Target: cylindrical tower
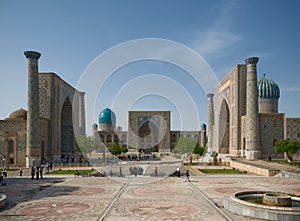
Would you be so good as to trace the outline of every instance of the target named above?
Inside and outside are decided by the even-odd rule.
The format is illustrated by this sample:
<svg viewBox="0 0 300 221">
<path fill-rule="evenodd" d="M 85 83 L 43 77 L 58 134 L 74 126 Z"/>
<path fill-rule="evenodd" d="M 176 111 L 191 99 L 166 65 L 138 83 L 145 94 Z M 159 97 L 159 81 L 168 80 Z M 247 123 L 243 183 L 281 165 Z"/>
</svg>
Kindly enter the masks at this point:
<svg viewBox="0 0 300 221">
<path fill-rule="evenodd" d="M 247 67 L 247 83 L 246 106 L 246 145 L 245 143 L 246 151 L 246 159 L 251 160 L 255 160 L 259 158 L 260 154 L 259 124 L 258 105 L 258 97 L 257 78 L 257 74 L 256 65 L 259 59 L 258 57 L 252 57 L 245 60 Z"/>
<path fill-rule="evenodd" d="M 213 134 L 214 116 L 214 103 L 213 99 L 214 95 L 213 93 L 209 93 L 208 95 L 207 93 L 208 103 L 208 123 L 207 121 L 208 127 L 208 133 L 207 152 L 211 152 L 213 149 Z"/>
<path fill-rule="evenodd" d="M 39 164 L 41 159 L 40 134 L 40 126 L 39 93 L 38 67 L 38 60 L 41 55 L 39 52 L 29 51 L 25 51 L 24 54 L 28 61 L 28 86 L 27 109 L 28 109 L 27 116 L 27 134 L 26 157 L 26 166 L 28 169 L 30 165 Z"/>
<path fill-rule="evenodd" d="M 85 92 L 79 92 L 79 123 L 80 133 L 81 135 L 85 135 L 86 133 L 85 116 L 85 102 L 84 95 L 85 97 Z"/>
<path fill-rule="evenodd" d="M 206 147 L 206 124 L 202 123 L 204 124 L 201 124 L 201 130 L 200 134 L 201 132 L 200 137 L 200 146 L 202 147 Z"/>
<path fill-rule="evenodd" d="M 278 100 L 280 96 L 280 90 L 278 85 L 272 80 L 268 78 L 264 74 L 262 78 L 258 81 L 257 85 L 258 89 L 258 101 L 259 113 L 278 113 Z"/>
</svg>

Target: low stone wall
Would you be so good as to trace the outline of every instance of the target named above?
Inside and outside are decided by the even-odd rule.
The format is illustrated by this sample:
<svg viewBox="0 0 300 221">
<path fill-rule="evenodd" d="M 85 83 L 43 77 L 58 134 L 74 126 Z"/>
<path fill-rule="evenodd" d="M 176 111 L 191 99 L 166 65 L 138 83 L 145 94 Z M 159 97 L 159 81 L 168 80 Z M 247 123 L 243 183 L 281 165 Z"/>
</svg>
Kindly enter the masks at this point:
<svg viewBox="0 0 300 221">
<path fill-rule="evenodd" d="M 266 168 L 258 167 L 253 165 L 240 162 L 236 161 L 231 159 L 230 161 L 229 159 L 230 167 L 243 171 L 247 171 L 247 173 L 253 173 L 258 175 L 267 176 L 273 176 L 279 173 L 281 171 L 279 170 L 270 169 Z"/>
<path fill-rule="evenodd" d="M 300 174 L 299 173 L 295 173 L 291 171 L 286 171 L 282 170 L 280 173 L 280 176 L 286 178 L 296 178 L 300 179 Z"/>
</svg>

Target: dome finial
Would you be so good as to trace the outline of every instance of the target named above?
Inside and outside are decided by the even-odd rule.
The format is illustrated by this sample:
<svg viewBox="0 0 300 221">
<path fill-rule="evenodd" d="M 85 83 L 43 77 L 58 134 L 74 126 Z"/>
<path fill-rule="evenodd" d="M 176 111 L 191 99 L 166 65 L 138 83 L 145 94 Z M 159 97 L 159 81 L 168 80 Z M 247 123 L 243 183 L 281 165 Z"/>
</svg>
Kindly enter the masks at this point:
<svg viewBox="0 0 300 221">
<path fill-rule="evenodd" d="M 263 77 L 266 77 L 266 74 L 264 72 Z"/>
</svg>

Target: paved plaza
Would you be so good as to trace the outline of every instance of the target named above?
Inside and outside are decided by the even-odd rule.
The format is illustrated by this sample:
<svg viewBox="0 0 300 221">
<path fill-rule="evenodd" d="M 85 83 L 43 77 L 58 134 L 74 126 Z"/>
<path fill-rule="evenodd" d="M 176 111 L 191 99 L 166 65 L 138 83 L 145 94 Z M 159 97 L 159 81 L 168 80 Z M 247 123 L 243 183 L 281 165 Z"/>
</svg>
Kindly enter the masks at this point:
<svg viewBox="0 0 300 221">
<path fill-rule="evenodd" d="M 7 186 L 0 186 L 0 193 L 7 194 L 7 208 L 0 211 L 0 220 L 87 220 L 91 221 L 102 220 L 112 221 L 152 220 L 214 220 L 218 221 L 225 220 L 258 220 L 233 214 L 225 210 L 223 206 L 223 196 L 239 191 L 253 190 L 270 191 L 282 191 L 295 194 L 300 194 L 300 179 L 292 178 L 269 177 L 244 175 L 209 175 L 191 176 L 191 182 L 184 182 L 185 177 L 171 177 L 127 176 L 122 178 L 116 177 L 89 177 L 57 176 L 45 175 L 43 180 L 31 180 L 28 173 L 24 177 L 13 176 L 6 178 Z M 175 167 L 171 163 L 170 167 Z"/>
</svg>

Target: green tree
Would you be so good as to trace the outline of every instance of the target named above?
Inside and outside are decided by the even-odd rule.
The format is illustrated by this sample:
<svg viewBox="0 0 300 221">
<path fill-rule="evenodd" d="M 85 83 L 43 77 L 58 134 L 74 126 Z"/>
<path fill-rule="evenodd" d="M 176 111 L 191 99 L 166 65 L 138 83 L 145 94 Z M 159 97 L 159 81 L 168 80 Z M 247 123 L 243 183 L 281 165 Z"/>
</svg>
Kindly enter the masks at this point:
<svg viewBox="0 0 300 221">
<path fill-rule="evenodd" d="M 121 149 L 119 144 L 117 143 L 112 143 L 108 145 L 108 150 L 112 153 L 110 154 L 117 155 L 121 154 Z"/>
<path fill-rule="evenodd" d="M 300 148 L 300 142 L 298 141 L 288 139 L 284 139 L 275 143 L 275 148 L 276 152 L 285 153 L 287 154 L 288 159 L 292 161 L 293 160 L 293 156 Z"/>
<path fill-rule="evenodd" d="M 197 144 L 197 140 L 190 138 L 180 137 L 175 147 L 172 151 L 174 153 L 182 154 L 187 153 L 192 153 L 195 148 Z"/>
<path fill-rule="evenodd" d="M 128 149 L 124 144 L 121 148 L 121 152 L 123 153 L 127 153 L 128 151 Z"/>
<path fill-rule="evenodd" d="M 200 146 L 197 142 L 196 146 L 193 151 L 193 154 L 197 154 L 201 156 L 202 156 L 205 150 L 205 147 Z"/>
<path fill-rule="evenodd" d="M 98 149 L 99 147 L 98 142 L 91 136 L 80 135 L 76 141 L 77 141 L 78 146 L 82 153 L 86 155 L 91 153 L 93 151 Z"/>
</svg>

